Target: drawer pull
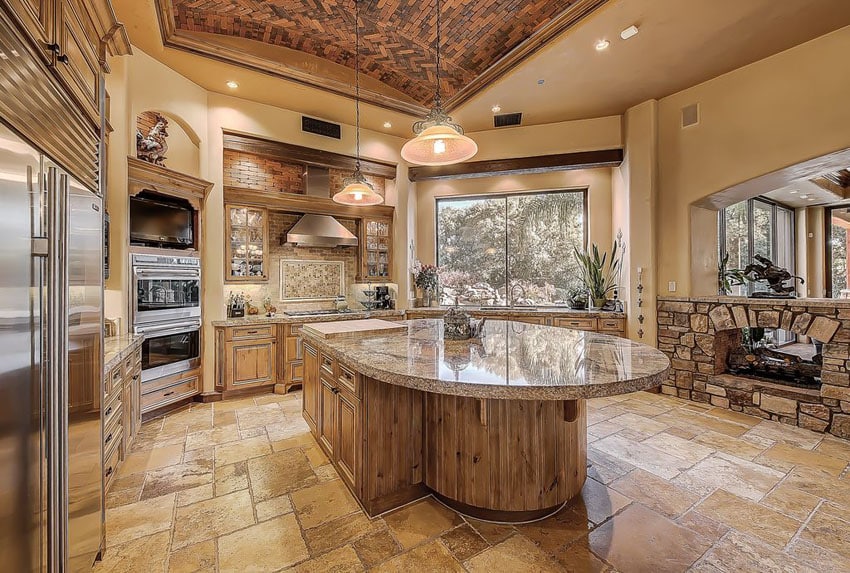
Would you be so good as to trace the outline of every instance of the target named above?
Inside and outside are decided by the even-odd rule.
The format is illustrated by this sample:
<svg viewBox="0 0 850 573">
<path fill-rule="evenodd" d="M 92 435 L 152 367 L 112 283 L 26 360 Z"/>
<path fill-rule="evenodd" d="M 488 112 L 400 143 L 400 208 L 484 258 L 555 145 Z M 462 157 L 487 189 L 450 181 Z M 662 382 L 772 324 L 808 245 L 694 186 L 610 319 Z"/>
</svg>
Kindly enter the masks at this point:
<svg viewBox="0 0 850 573">
<path fill-rule="evenodd" d="M 111 406 L 106 409 L 104 416 L 107 417 L 112 413 L 113 409 L 113 407 Z"/>
<path fill-rule="evenodd" d="M 132 376 L 132 380 L 135 381 L 139 380 L 140 376 L 139 374 L 136 374 Z"/>
<path fill-rule="evenodd" d="M 174 394 L 176 392 L 174 391 L 170 391 L 165 393 L 164 392 L 163 396 L 166 397 Z"/>
<path fill-rule="evenodd" d="M 111 433 L 105 438 L 104 443 L 107 444 L 112 440 L 113 436 L 113 434 Z"/>
<path fill-rule="evenodd" d="M 107 478 L 111 476 L 113 472 L 113 468 L 114 467 L 110 466 L 105 473 L 105 475 Z"/>
<path fill-rule="evenodd" d="M 331 390 L 333 394 L 339 394 L 340 390 L 338 388 L 334 387 L 332 387 Z"/>
<path fill-rule="evenodd" d="M 250 330 L 252 331 L 247 331 L 246 334 L 256 334 L 260 331 L 256 330 Z"/>
</svg>

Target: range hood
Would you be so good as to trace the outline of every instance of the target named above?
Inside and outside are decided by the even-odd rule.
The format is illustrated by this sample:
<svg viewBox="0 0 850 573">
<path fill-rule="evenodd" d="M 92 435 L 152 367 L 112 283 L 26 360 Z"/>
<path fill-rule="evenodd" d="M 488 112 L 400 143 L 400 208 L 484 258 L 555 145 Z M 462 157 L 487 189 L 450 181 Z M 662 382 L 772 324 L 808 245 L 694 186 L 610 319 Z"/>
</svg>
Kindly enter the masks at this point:
<svg viewBox="0 0 850 573">
<path fill-rule="evenodd" d="M 327 215 L 305 214 L 290 230 L 286 236 L 286 242 L 300 246 L 326 247 L 347 246 L 358 246 L 358 238 L 332 216 Z M 306 195 L 326 199 L 330 198 L 329 170 L 325 168 L 308 166 L 305 179 L 306 189 Z"/>
</svg>

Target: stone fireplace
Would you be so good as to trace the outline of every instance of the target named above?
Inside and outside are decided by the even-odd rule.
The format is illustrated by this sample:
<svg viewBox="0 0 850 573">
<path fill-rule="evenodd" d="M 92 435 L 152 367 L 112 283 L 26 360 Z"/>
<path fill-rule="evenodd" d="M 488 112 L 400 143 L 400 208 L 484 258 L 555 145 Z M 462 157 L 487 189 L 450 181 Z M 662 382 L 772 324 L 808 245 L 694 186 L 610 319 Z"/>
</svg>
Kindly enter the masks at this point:
<svg viewBox="0 0 850 573">
<path fill-rule="evenodd" d="M 663 393 L 839 436 L 850 439 L 850 301 L 823 299 L 768 300 L 739 297 L 705 297 L 685 298 L 659 297 L 657 305 L 658 329 L 658 348 L 670 357 L 672 368 L 668 379 L 662 386 Z M 822 343 L 800 358 L 786 357 L 771 350 L 746 353 L 746 360 L 741 357 L 742 336 L 761 329 L 783 330 Z M 732 352 L 739 352 L 734 360 L 729 361 Z M 800 373 L 799 384 L 795 379 L 795 371 Z"/>
</svg>

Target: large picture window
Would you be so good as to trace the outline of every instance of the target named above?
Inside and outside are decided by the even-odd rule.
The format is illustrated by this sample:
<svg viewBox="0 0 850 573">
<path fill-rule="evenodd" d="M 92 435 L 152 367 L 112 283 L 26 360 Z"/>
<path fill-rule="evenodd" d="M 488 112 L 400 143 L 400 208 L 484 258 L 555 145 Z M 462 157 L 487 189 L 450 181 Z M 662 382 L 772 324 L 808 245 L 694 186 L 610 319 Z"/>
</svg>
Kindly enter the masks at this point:
<svg viewBox="0 0 850 573">
<path fill-rule="evenodd" d="M 579 271 L 573 253 L 573 247 L 584 248 L 587 241 L 586 217 L 587 205 L 586 190 L 570 190 L 488 196 L 437 199 L 437 263 L 441 270 L 441 303 L 479 306 L 484 305 L 523 305 L 546 306 L 566 304 L 569 288 L 579 286 Z"/>
<path fill-rule="evenodd" d="M 719 217 L 720 253 L 721 261 L 728 253 L 729 257 L 727 268 L 745 269 L 747 265 L 753 263 L 757 254 L 772 260 L 776 265 L 787 268 L 794 275 L 794 235 L 793 226 L 794 214 L 792 210 L 772 202 L 761 199 L 752 199 L 732 205 L 721 211 Z M 756 290 L 767 290 L 767 286 L 762 284 L 750 283 L 733 288 L 733 295 L 746 296 Z"/>
</svg>

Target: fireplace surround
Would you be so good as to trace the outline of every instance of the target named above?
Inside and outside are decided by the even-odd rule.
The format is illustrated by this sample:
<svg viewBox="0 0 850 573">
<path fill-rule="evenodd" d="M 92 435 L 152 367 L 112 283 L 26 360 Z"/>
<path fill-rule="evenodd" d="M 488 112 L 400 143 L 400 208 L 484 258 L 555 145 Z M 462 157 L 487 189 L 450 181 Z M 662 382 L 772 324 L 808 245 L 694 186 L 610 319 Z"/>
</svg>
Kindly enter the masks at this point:
<svg viewBox="0 0 850 573">
<path fill-rule="evenodd" d="M 850 309 L 850 301 L 826 299 L 791 299 L 785 300 L 751 299 L 743 297 L 659 297 L 657 304 L 658 348 L 670 357 L 672 366 L 669 376 L 662 386 L 663 393 L 835 435 L 850 440 Z M 727 371 L 727 359 L 731 345 L 738 344 L 740 330 L 753 327 L 786 330 L 822 342 L 822 363 L 820 375 L 821 388 L 804 388 L 747 376 L 740 376 Z"/>
</svg>

